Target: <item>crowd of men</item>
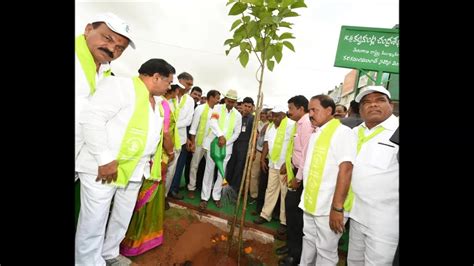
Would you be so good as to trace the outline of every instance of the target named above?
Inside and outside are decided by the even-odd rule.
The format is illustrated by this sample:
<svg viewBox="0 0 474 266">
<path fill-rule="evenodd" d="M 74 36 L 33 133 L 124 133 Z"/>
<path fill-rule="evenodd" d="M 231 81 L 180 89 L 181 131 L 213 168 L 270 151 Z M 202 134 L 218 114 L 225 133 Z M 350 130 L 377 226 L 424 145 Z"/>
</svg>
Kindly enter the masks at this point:
<svg viewBox="0 0 474 266">
<path fill-rule="evenodd" d="M 200 198 L 199 209 L 206 210 L 210 197 L 217 207 L 221 208 L 222 178 L 211 156 L 211 143 L 217 139 L 218 146 L 227 148 L 224 163 L 225 177 L 233 189 L 238 191 L 241 183 L 255 116 L 255 106 L 252 97 L 243 97 L 235 90 L 209 90 L 204 94 L 202 89 L 194 85 L 194 76 L 184 71 L 174 80 L 175 68 L 165 60 L 153 58 L 143 63 L 135 78 L 111 77 L 110 62 L 118 58 L 128 46 L 135 47 L 127 24 L 115 15 L 109 13 L 101 15 L 85 27 L 85 33 L 76 39 L 76 90 L 76 177 L 81 181 L 81 208 L 76 234 L 76 265 L 130 265 L 131 261 L 120 254 L 120 244 L 125 237 L 144 180 L 152 180 L 164 185 L 164 209 L 170 208 L 166 199 Z M 398 130 L 398 117 L 394 116 L 389 92 L 382 86 L 368 86 L 361 89 L 348 109 L 343 105 L 337 105 L 328 95 L 315 95 L 309 99 L 301 94 L 281 101 L 277 106 L 261 110 L 257 130 L 257 143 L 251 170 L 249 204 L 256 204 L 254 224 L 264 224 L 276 218 L 281 223 L 275 237 L 286 241 L 286 245 L 277 249 L 276 254 L 287 256 L 280 260 L 279 265 L 336 265 L 338 261 L 338 243 L 350 220 L 348 265 L 391 265 L 398 247 L 398 214 L 399 206 L 398 143 L 390 140 Z M 179 194 L 181 180 L 184 175 L 187 193 Z M 170 106 L 168 117 L 162 106 Z M 158 163 L 165 154 L 167 163 Z"/>
</svg>

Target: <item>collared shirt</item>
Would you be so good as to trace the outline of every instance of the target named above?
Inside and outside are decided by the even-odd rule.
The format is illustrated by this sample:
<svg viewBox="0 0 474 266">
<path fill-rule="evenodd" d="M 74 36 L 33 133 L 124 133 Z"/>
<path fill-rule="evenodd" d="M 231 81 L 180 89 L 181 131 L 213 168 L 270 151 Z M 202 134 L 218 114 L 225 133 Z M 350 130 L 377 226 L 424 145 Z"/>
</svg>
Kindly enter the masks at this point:
<svg viewBox="0 0 474 266">
<path fill-rule="evenodd" d="M 200 123 L 201 119 L 205 106 L 208 106 L 205 104 L 201 104 L 203 105 L 198 105 L 194 111 L 193 119 L 191 125 L 189 132 L 189 134 L 196 136 L 195 140 L 197 146 L 197 133 Z M 209 107 L 204 134 L 205 136 L 209 131 L 210 123 L 210 119 L 213 112 L 213 108 Z M 203 137 L 204 141 L 205 137 Z"/>
<path fill-rule="evenodd" d="M 344 162 L 349 162 L 354 163 L 356 156 L 357 139 L 354 135 L 350 128 L 341 124 L 335 131 L 331 139 L 329 149 L 326 157 L 326 161 L 316 202 L 316 211 L 310 214 L 318 216 L 321 215 L 329 215 L 331 205 L 336 186 L 337 178 L 339 171 L 339 165 Z M 312 160 L 314 146 L 321 133 L 327 125 L 329 123 L 326 123 L 315 132 L 311 135 L 306 153 L 306 158 L 303 171 L 303 190 L 299 207 L 306 212 L 307 212 L 304 206 L 304 196 Z M 348 216 L 346 212 L 344 216 Z"/>
<path fill-rule="evenodd" d="M 231 113 L 234 112 L 235 114 L 235 124 L 231 138 L 228 140 L 226 140 L 226 154 L 231 154 L 232 152 L 233 144 L 239 136 L 241 129 L 241 125 L 242 117 L 240 113 L 233 107 L 230 112 L 226 111 L 226 118 L 224 124 L 224 129 L 228 128 L 230 121 Z M 216 137 L 225 136 L 225 132 L 228 130 L 220 130 L 218 119 L 211 118 L 209 122 L 210 131 L 203 141 L 203 146 L 206 150 L 210 151 L 210 144 L 214 139 Z M 215 105 L 212 113 L 216 113 L 221 115 L 222 108 L 226 108 L 226 104 L 218 104 L 220 105 Z"/>
<path fill-rule="evenodd" d="M 76 171 L 94 175 L 98 175 L 98 166 L 104 165 L 109 163 L 117 158 L 128 124 L 135 110 L 135 93 L 133 80 L 129 78 L 110 77 L 102 81 L 89 103 L 84 107 L 80 117 L 79 123 L 83 131 L 85 143 L 76 160 Z M 155 154 L 158 143 L 160 139 L 161 128 L 163 124 L 163 117 L 161 117 L 159 109 L 161 102 L 160 97 L 155 97 L 155 110 L 153 110 L 149 104 L 149 125 L 147 139 L 143 155 L 136 167 L 129 181 L 140 181 L 151 157 Z"/>
<path fill-rule="evenodd" d="M 257 151 L 262 152 L 263 148 L 265 133 L 264 131 L 262 134 L 262 131 L 263 127 L 269 123 L 267 120 L 264 124 L 262 121 L 259 121 L 259 123 L 257 127 L 258 137 L 256 141 L 256 147 Z"/>
<path fill-rule="evenodd" d="M 90 86 L 87 79 L 77 55 L 75 57 L 75 155 L 76 159 L 81 148 L 84 143 L 82 132 L 79 125 L 79 116 L 84 106 L 89 100 L 91 96 L 90 93 Z M 96 92 L 98 88 L 98 84 L 104 77 L 104 73 L 110 69 L 110 64 L 101 64 L 99 68 L 98 72 L 95 77 L 96 85 Z"/>
<path fill-rule="evenodd" d="M 311 135 L 314 131 L 314 127 L 313 127 L 309 118 L 309 114 L 307 113 L 301 117 L 297 122 L 297 126 L 296 133 L 294 140 L 293 152 L 292 157 L 292 163 L 294 167 L 298 168 L 298 172 L 296 174 L 296 179 L 303 180 L 303 168 L 306 155 L 306 151 Z"/>
<path fill-rule="evenodd" d="M 392 236 L 398 238 L 399 206 L 399 164 L 397 158 L 397 154 L 400 147 L 389 140 L 399 125 L 399 119 L 392 115 L 380 124 L 369 130 L 364 123 L 353 129 L 354 135 L 357 135 L 360 127 L 363 127 L 365 136 L 370 134 L 380 126 L 386 128 L 381 132 L 362 145 L 354 164 L 351 184 L 354 195 L 354 201 L 350 216 L 351 218 L 364 225 L 379 232 L 383 232 Z"/>
<path fill-rule="evenodd" d="M 193 117 L 194 111 L 194 101 L 192 97 L 188 94 L 184 94 L 181 98 L 181 99 L 176 98 L 176 102 L 177 106 L 183 101 L 185 97 L 187 98 L 185 103 L 183 107 L 181 109 L 179 113 L 179 117 L 175 118 L 177 119 L 177 124 L 176 124 L 182 145 L 186 144 L 187 140 L 187 127 L 191 125 Z M 174 113 L 175 108 L 170 99 L 170 106 Z"/>
<path fill-rule="evenodd" d="M 272 162 L 270 159 L 269 162 L 268 167 L 270 168 L 279 170 L 284 163 L 285 163 L 287 147 L 293 128 L 295 122 L 289 119 L 288 118 L 284 140 L 283 145 L 282 143 L 282 148 L 278 162 Z M 267 127 L 267 129 L 265 134 L 264 141 L 268 141 L 268 151 L 267 158 L 270 158 L 276 137 L 277 131 L 279 127 L 275 129 L 275 125 L 270 128 Z"/>
</svg>

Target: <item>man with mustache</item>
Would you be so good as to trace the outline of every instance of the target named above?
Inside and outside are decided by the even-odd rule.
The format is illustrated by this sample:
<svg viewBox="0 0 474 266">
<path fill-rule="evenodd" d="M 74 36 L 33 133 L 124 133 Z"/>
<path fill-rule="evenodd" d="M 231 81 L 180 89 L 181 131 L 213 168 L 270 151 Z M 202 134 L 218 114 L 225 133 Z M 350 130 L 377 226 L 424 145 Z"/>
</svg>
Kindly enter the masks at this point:
<svg viewBox="0 0 474 266">
<path fill-rule="evenodd" d="M 78 125 L 79 115 L 83 107 L 89 100 L 96 90 L 96 85 L 104 78 L 111 75 L 111 71 L 110 62 L 115 60 L 121 56 L 125 49 L 129 46 L 135 49 L 135 45 L 131 38 L 129 25 L 119 17 L 111 13 L 103 13 L 94 18 L 85 28 L 84 33 L 76 37 L 75 44 L 75 142 L 75 157 L 77 158 L 79 152 L 84 143 L 84 141 L 81 130 Z"/>
<path fill-rule="evenodd" d="M 360 115 L 364 122 L 351 130 L 358 136 L 357 155 L 354 165 L 351 185 L 354 196 L 353 205 L 350 214 L 350 223 L 348 255 L 347 261 L 349 265 L 392 265 L 399 239 L 399 163 L 397 159 L 399 148 L 398 143 L 390 141 L 399 126 L 399 119 L 393 115 L 393 104 L 390 98 L 390 92 L 382 86 L 367 86 L 354 98 L 359 104 Z"/>
</svg>

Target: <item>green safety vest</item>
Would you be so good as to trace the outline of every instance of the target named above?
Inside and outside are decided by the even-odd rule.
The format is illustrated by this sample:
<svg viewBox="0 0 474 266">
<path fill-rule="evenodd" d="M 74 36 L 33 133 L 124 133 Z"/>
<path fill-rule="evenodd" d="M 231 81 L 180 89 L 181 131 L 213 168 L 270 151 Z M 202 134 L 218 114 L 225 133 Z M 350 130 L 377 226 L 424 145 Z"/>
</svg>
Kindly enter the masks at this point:
<svg viewBox="0 0 474 266">
<path fill-rule="evenodd" d="M 83 34 L 76 37 L 75 42 L 75 51 L 87 80 L 89 84 L 90 90 L 90 94 L 93 95 L 96 89 L 96 65 L 94 61 L 93 57 L 87 45 L 84 35 Z M 111 76 L 111 68 L 103 73 L 104 77 Z"/>
<path fill-rule="evenodd" d="M 368 136 L 364 136 L 364 127 L 360 126 L 358 133 L 357 154 L 359 153 L 362 146 L 365 143 L 380 133 L 385 129 L 380 125 L 373 133 Z M 344 209 L 349 212 L 352 208 L 354 195 L 352 191 L 352 187 L 350 186 L 349 190 L 348 195 L 344 203 Z"/>
<path fill-rule="evenodd" d="M 293 170 L 291 162 L 294 145 L 294 140 L 296 132 L 297 127 L 297 123 L 295 123 L 291 134 L 289 143 L 287 149 L 286 158 L 285 156 L 285 161 L 287 173 L 287 179 L 289 185 L 291 181 L 294 177 L 295 176 Z"/>
<path fill-rule="evenodd" d="M 158 142 L 157 150 L 154 157 L 154 161 L 152 165 L 150 177 L 147 179 L 156 180 L 160 181 L 162 177 L 161 168 L 161 164 L 163 145 L 164 125 L 163 125 L 161 130 L 160 139 L 159 144 Z M 164 120 L 164 110 L 162 105 L 160 103 L 159 108 L 160 113 Z"/>
<path fill-rule="evenodd" d="M 314 213 L 316 209 L 316 203 L 324 171 L 327 155 L 331 141 L 332 137 L 337 129 L 341 124 L 339 120 L 334 118 L 329 121 L 327 125 L 322 131 L 315 143 L 313 149 L 310 167 L 309 171 L 309 175 L 304 190 L 304 206 L 307 212 Z"/>
<path fill-rule="evenodd" d="M 187 93 L 186 95 L 185 93 L 182 97 L 181 101 L 178 106 L 177 101 L 177 99 L 175 98 L 171 99 L 172 103 L 173 103 L 174 109 L 173 115 L 175 120 L 175 126 L 173 131 L 174 135 L 174 145 L 176 148 L 180 148 L 181 146 L 181 142 L 177 125 L 179 117 L 180 111 L 183 107 L 188 97 Z"/>
<path fill-rule="evenodd" d="M 224 135 L 227 141 L 228 140 L 229 140 L 232 135 L 235 125 L 235 113 L 232 108 L 231 111 L 230 121 L 226 130 L 224 130 L 224 126 L 226 117 L 226 111 L 227 109 L 225 105 L 222 105 L 221 112 L 218 122 L 219 122 L 219 128 L 224 131 Z"/>
<path fill-rule="evenodd" d="M 209 109 L 209 105 L 206 103 L 204 107 L 204 109 L 201 115 L 198 130 L 196 134 L 197 141 L 197 145 L 202 147 L 202 143 L 204 138 L 206 125 L 207 125 Z"/>
<path fill-rule="evenodd" d="M 280 123 L 279 127 L 277 129 L 276 135 L 270 156 L 270 160 L 275 163 L 277 163 L 280 157 L 281 152 L 285 137 L 286 133 L 286 128 L 288 120 L 286 116 Z"/>
<path fill-rule="evenodd" d="M 133 79 L 135 94 L 135 109 L 129 122 L 123 138 L 117 158 L 118 164 L 118 176 L 115 185 L 119 187 L 125 187 L 128 183 L 128 182 L 144 152 L 147 139 L 149 123 L 148 125 L 149 113 L 149 92 L 142 80 L 135 76 Z M 156 175 L 155 178 L 159 178 Z"/>
</svg>

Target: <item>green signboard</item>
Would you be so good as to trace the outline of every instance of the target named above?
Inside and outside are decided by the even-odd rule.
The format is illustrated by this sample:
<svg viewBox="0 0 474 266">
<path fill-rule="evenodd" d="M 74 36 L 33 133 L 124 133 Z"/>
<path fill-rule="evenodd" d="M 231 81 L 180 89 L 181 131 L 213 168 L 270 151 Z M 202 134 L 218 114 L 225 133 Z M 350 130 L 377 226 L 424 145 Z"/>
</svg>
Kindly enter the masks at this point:
<svg viewBox="0 0 474 266">
<path fill-rule="evenodd" d="M 335 67 L 341 67 L 355 69 L 359 69 L 397 73 L 399 72 L 399 29 L 390 29 L 346 26 L 342 26 L 341 29 L 335 63 Z"/>
</svg>

